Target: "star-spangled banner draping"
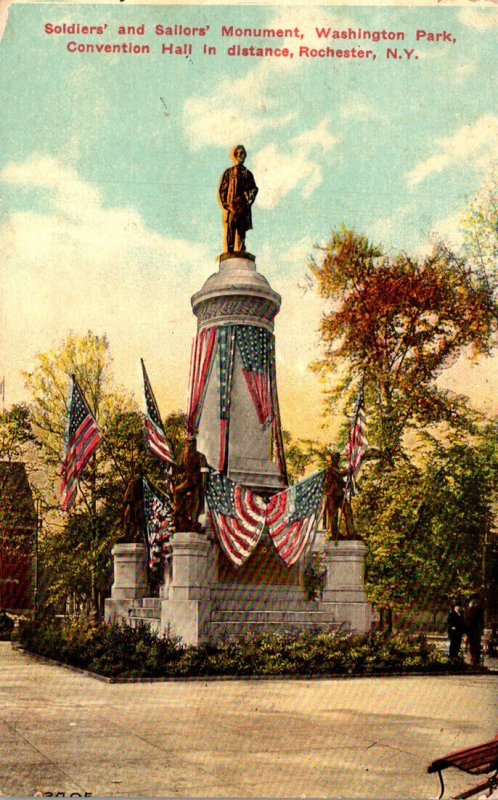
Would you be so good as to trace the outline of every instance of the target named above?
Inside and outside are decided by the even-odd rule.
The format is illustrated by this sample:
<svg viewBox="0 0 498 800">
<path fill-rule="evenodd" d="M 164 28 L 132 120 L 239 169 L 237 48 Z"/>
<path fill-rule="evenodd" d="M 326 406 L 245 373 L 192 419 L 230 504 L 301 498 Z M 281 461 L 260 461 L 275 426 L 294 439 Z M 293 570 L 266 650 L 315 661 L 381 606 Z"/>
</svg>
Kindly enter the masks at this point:
<svg viewBox="0 0 498 800">
<path fill-rule="evenodd" d="M 259 541 L 265 524 L 265 507 L 261 498 L 255 496 L 249 488 L 240 486 L 218 472 L 211 470 L 207 475 L 205 491 L 208 509 L 216 531 L 221 547 L 231 562 L 238 567 L 244 563 L 252 553 Z"/>
<path fill-rule="evenodd" d="M 144 512 L 146 521 L 149 558 L 149 563 L 151 567 L 160 562 L 164 556 L 168 554 L 169 542 L 173 532 L 173 524 L 174 520 L 172 499 L 169 495 L 155 491 L 147 479 L 143 477 Z"/>
<path fill-rule="evenodd" d="M 286 480 L 286 467 L 281 430 L 276 380 L 275 343 L 273 334 L 261 327 L 244 325 L 228 325 L 201 329 L 193 340 L 190 370 L 187 432 L 191 435 L 197 434 L 208 382 L 215 362 L 217 366 L 218 415 L 220 422 L 220 446 L 217 468 L 225 472 L 229 434 L 235 354 L 236 348 L 240 355 L 244 377 L 261 425 L 266 426 L 271 425 L 277 460 L 282 477 Z"/>
<path fill-rule="evenodd" d="M 236 326 L 236 333 L 237 344 L 242 360 L 242 370 L 257 413 L 260 424 L 264 425 L 271 421 L 272 413 L 270 382 L 270 363 L 272 355 L 272 334 L 264 328 L 253 326 Z"/>
<path fill-rule="evenodd" d="M 233 564 L 240 566 L 247 560 L 257 545 L 266 526 L 279 555 L 287 566 L 292 566 L 313 543 L 322 500 L 324 471 L 314 474 L 295 485 L 272 496 L 267 504 L 249 488 L 237 484 L 218 472 L 210 470 L 206 483 L 206 501 L 222 549 Z"/>
<path fill-rule="evenodd" d="M 271 538 L 279 555 L 288 567 L 296 563 L 306 549 L 312 546 L 316 530 L 323 494 L 324 469 L 277 494 L 272 496 L 266 508 L 266 523 Z"/>
<path fill-rule="evenodd" d="M 362 465 L 363 459 L 369 444 L 366 436 L 365 427 L 366 424 L 363 409 L 363 392 L 361 388 L 358 393 L 345 451 L 346 452 L 347 470 L 345 489 L 345 493 L 350 497 L 356 493 L 356 486 L 355 481 Z"/>
<path fill-rule="evenodd" d="M 62 511 L 68 511 L 74 504 L 77 492 L 77 482 L 100 441 L 101 435 L 95 419 L 74 375 L 72 375 L 71 391 L 65 438 L 65 451 L 60 469 L 61 479 L 61 499 L 60 503 Z"/>
<path fill-rule="evenodd" d="M 209 376 L 211 371 L 217 336 L 217 327 L 202 328 L 194 338 L 192 345 L 189 381 L 189 393 L 187 409 L 187 433 L 192 436 L 197 434 Z"/>
<path fill-rule="evenodd" d="M 236 326 L 219 326 L 218 333 L 218 385 L 220 432 L 220 445 L 218 471 L 223 472 L 225 468 L 228 452 L 228 441 L 232 394 L 234 361 L 236 337 Z"/>
<path fill-rule="evenodd" d="M 142 368 L 146 411 L 145 420 L 145 435 L 148 446 L 153 455 L 168 464 L 173 464 L 174 462 L 170 447 L 167 441 L 158 406 L 148 377 L 143 359 L 141 359 Z"/>
</svg>

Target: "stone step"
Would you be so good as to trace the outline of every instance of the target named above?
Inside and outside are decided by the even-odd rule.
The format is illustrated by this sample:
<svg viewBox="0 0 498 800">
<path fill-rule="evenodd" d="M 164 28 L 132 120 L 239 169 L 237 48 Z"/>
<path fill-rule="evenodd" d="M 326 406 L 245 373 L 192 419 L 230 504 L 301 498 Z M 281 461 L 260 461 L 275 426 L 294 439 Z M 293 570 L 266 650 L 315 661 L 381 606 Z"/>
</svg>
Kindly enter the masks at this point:
<svg viewBox="0 0 498 800">
<path fill-rule="evenodd" d="M 332 610 L 310 611 L 282 610 L 239 610 L 235 611 L 225 610 L 215 610 L 211 612 L 210 619 L 213 622 L 250 622 L 265 621 L 270 624 L 277 623 L 285 623 L 290 625 L 313 624 L 317 624 L 335 622 L 336 618 Z"/>
<path fill-rule="evenodd" d="M 135 607 L 130 609 L 129 618 L 144 619 L 160 619 L 160 608 L 147 608 Z"/>
<path fill-rule="evenodd" d="M 213 609 L 234 611 L 243 610 L 275 610 L 284 611 L 288 610 L 308 612 L 320 610 L 321 604 L 317 601 L 309 601 L 305 599 L 302 589 L 298 587 L 275 587 L 229 586 L 222 588 L 218 586 L 211 590 L 210 597 Z"/>
<path fill-rule="evenodd" d="M 213 643 L 222 638 L 237 638 L 246 635 L 253 635 L 266 631 L 277 632 L 281 632 L 292 629 L 307 630 L 311 630 L 317 628 L 330 633 L 345 629 L 343 623 L 335 622 L 329 622 L 318 624 L 315 622 L 302 622 L 298 625 L 293 626 L 285 623 L 276 623 L 270 624 L 266 621 L 260 621 L 246 622 L 239 621 L 231 622 L 226 621 L 222 622 L 209 622 L 206 627 L 208 639 Z"/>
<path fill-rule="evenodd" d="M 136 600 L 137 607 L 146 608 L 154 608 L 160 610 L 161 602 L 161 598 L 157 597 L 149 597 Z"/>
</svg>

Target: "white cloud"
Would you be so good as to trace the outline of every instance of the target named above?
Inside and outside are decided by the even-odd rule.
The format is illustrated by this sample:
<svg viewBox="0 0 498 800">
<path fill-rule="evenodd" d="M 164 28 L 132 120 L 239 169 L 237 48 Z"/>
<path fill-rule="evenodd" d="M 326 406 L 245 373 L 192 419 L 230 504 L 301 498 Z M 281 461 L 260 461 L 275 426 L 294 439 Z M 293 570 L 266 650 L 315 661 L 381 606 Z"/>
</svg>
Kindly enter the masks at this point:
<svg viewBox="0 0 498 800">
<path fill-rule="evenodd" d="M 458 15 L 459 21 L 467 26 L 481 31 L 490 30 L 498 26 L 498 15 L 495 9 L 487 7 L 485 8 L 468 8 L 468 7 L 461 10 Z"/>
<path fill-rule="evenodd" d="M 469 76 L 474 74 L 477 68 L 475 62 L 467 62 L 457 67 L 454 73 L 455 82 L 460 83 L 466 80 Z"/>
<path fill-rule="evenodd" d="M 379 116 L 379 111 L 366 100 L 361 94 L 349 93 L 340 108 L 340 116 L 345 119 L 353 118 L 356 120 L 363 120 Z"/>
<path fill-rule="evenodd" d="M 254 156 L 253 161 L 255 169 L 259 177 L 260 191 L 257 202 L 263 208 L 273 208 L 291 191 L 300 186 L 302 197 L 309 197 L 323 179 L 322 167 L 319 160 L 340 140 L 330 132 L 330 120 L 324 117 L 316 127 L 305 131 L 289 140 L 286 147 L 279 149 L 274 142 L 267 145 Z"/>
<path fill-rule="evenodd" d="M 103 207 L 98 189 L 80 178 L 75 170 L 48 156 L 37 155 L 24 162 L 7 166 L 0 175 L 0 180 L 44 193 L 45 210 L 14 211 L 0 227 L 0 251 L 4 255 L 0 265 L 2 336 L 0 361 L 8 366 L 10 391 L 22 394 L 20 370 L 31 370 L 35 354 L 59 344 L 69 331 L 107 333 L 115 360 L 116 378 L 130 388 L 139 392 L 138 358 L 144 356 L 158 378 L 158 395 L 167 398 L 169 407 L 183 407 L 188 370 L 190 340 L 196 325 L 190 311 L 189 297 L 202 283 L 198 265 L 205 263 L 210 272 L 210 258 L 202 246 L 184 240 L 164 237 L 147 227 L 139 213 L 132 209 Z"/>
<path fill-rule="evenodd" d="M 470 161 L 474 167 L 483 168 L 498 156 L 498 117 L 494 115 L 483 115 L 472 125 L 466 125 L 459 129 L 453 136 L 436 140 L 439 152 L 420 162 L 414 168 L 407 176 L 408 185 L 414 186 L 433 173 L 439 173 L 454 164 Z"/>
<path fill-rule="evenodd" d="M 250 145 L 263 130 L 285 127 L 294 116 L 292 112 L 283 115 L 276 109 L 277 101 L 267 90 L 267 84 L 271 74 L 266 62 L 248 72 L 245 76 L 234 81 L 225 78 L 210 95 L 193 96 L 185 101 L 183 109 L 183 124 L 189 145 L 193 150 L 199 150 L 207 146 L 229 146 L 240 140 Z"/>
</svg>

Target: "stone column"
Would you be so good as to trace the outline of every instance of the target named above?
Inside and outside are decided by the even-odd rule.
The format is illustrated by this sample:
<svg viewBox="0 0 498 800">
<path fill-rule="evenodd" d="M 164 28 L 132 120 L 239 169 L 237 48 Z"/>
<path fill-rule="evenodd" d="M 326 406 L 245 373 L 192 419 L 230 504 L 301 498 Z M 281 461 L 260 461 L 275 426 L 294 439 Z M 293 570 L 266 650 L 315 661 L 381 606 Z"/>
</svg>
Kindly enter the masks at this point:
<svg viewBox="0 0 498 800">
<path fill-rule="evenodd" d="M 205 629 L 210 610 L 209 563 L 208 555 L 211 549 L 210 543 L 205 535 L 192 532 L 176 532 L 172 540 L 172 578 L 168 588 L 168 596 L 161 601 L 161 628 L 181 637 L 185 643 L 197 645 L 205 638 Z"/>
<path fill-rule="evenodd" d="M 128 610 L 134 605 L 136 600 L 146 597 L 148 593 L 147 568 L 147 553 L 145 545 L 140 543 L 117 543 L 112 550 L 114 570 L 114 580 L 111 591 L 111 598 L 105 599 L 105 618 L 110 621 L 117 620 L 128 621 Z"/>
<path fill-rule="evenodd" d="M 336 619 L 349 623 L 351 629 L 360 632 L 365 632 L 369 630 L 371 623 L 371 606 L 366 600 L 364 588 L 364 561 L 366 548 L 362 541 L 354 540 L 330 540 L 325 543 L 324 549 L 327 572 L 326 585 L 323 594 L 323 601 L 332 604 Z"/>
</svg>

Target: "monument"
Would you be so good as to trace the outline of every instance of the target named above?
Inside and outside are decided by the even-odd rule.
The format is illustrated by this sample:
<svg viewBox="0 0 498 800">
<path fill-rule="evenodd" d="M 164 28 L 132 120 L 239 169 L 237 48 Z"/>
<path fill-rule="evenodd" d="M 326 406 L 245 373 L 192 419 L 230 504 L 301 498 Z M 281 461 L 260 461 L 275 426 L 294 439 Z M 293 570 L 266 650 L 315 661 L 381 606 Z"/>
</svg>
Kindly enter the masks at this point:
<svg viewBox="0 0 498 800">
<path fill-rule="evenodd" d="M 252 207 L 258 192 L 254 177 L 245 164 L 247 151 L 239 144 L 231 152 L 234 165 L 223 172 L 218 189 L 223 225 L 223 251 L 218 258 L 218 268 L 190 299 L 197 324 L 192 348 L 185 452 L 174 484 L 175 528 L 160 598 L 145 598 L 143 586 L 138 586 L 133 602 L 128 584 L 123 597 L 123 574 L 128 582 L 140 574 L 142 553 L 125 551 L 126 567 L 119 566 L 119 554 L 115 553 L 115 582 L 105 610 L 109 619 L 121 618 L 133 625 L 145 621 L 159 630 L 172 630 L 190 644 L 271 627 L 324 627 L 332 629 L 346 623 L 352 630 L 365 631 L 370 627 L 370 610 L 363 591 L 364 543 L 353 539 L 352 523 L 347 526 L 347 540 L 326 541 L 323 530 L 318 532 L 324 493 L 332 535 L 337 535 L 338 465 L 331 462 L 327 471 L 322 471 L 290 487 L 288 483 L 278 401 L 274 324 L 282 299 L 256 267 L 256 257 L 246 250 L 246 232 L 252 228 Z M 314 548 L 321 550 L 326 567 L 326 582 L 321 600 L 305 600 L 300 578 Z"/>
</svg>

